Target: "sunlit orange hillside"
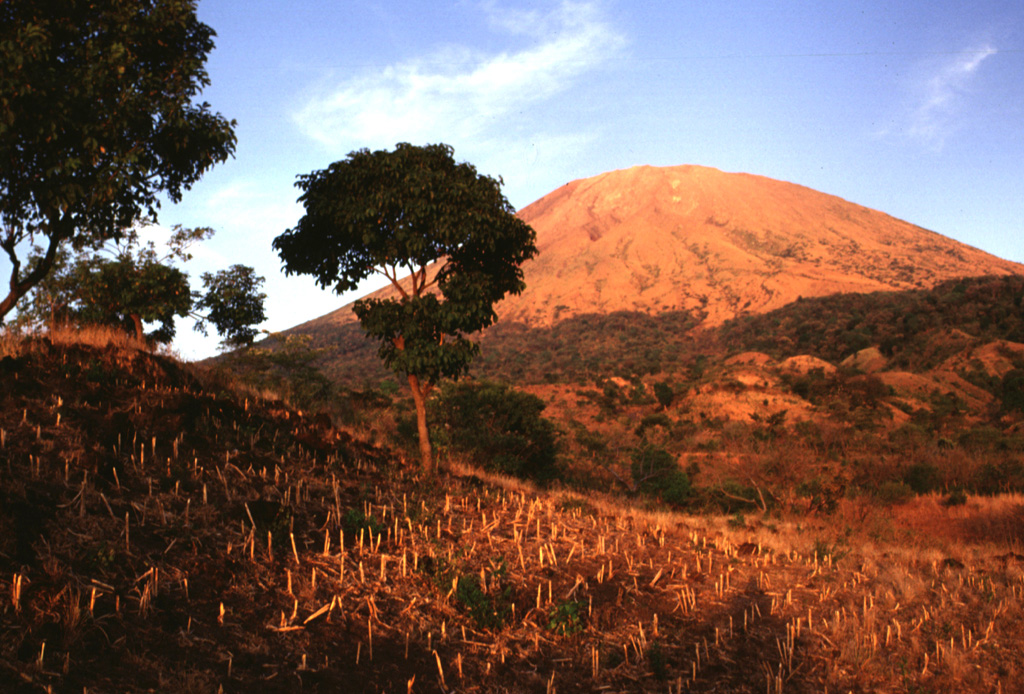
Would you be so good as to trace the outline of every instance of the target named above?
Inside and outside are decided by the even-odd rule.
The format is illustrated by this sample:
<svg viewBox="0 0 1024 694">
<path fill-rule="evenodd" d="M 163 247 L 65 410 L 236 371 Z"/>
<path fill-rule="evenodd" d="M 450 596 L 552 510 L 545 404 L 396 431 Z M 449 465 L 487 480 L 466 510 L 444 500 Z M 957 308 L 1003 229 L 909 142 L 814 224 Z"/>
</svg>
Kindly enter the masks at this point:
<svg viewBox="0 0 1024 694">
<path fill-rule="evenodd" d="M 642 166 L 570 182 L 520 211 L 519 215 L 536 229 L 539 255 L 524 266 L 527 288 L 521 296 L 507 298 L 497 309 L 502 320 L 544 326 L 581 313 L 608 313 L 619 310 L 649 312 L 683 309 L 704 311 L 706 323 L 716 324 L 742 313 L 759 313 L 777 308 L 797 299 L 838 293 L 931 287 L 939 281 L 962 276 L 1024 274 L 1024 267 L 871 209 L 805 187 L 760 176 L 725 172 L 701 166 L 656 167 Z M 298 328 L 300 332 L 355 320 L 348 306 Z"/>
</svg>

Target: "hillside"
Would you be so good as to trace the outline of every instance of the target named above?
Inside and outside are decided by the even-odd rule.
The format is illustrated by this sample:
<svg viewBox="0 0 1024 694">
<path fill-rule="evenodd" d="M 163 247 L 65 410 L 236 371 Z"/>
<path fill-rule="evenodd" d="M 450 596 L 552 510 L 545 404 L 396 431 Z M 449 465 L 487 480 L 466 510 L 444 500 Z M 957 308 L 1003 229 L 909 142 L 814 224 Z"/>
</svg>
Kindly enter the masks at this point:
<svg viewBox="0 0 1024 694">
<path fill-rule="evenodd" d="M 842 550 L 832 540 L 756 526 L 714 530 L 686 517 L 635 512 L 600 501 L 448 477 L 433 485 L 407 475 L 391 455 L 277 403 L 244 397 L 169 360 L 127 348 L 44 341 L 19 344 L 4 357 L 3 448 L 0 567 L 12 582 L 1 612 L 0 668 L 13 690 L 124 691 L 334 691 L 343 686 L 368 691 L 664 691 L 810 691 L 903 685 L 1011 690 L 1020 674 L 1010 654 L 1020 648 L 1019 572 L 1015 555 L 997 558 L 988 544 L 1001 536 L 982 536 L 983 544 L 903 552 L 895 567 L 872 549 Z M 979 507 L 970 517 L 1000 517 L 1002 507 Z"/>
<path fill-rule="evenodd" d="M 398 454 L 334 427 L 327 418 L 302 413 L 132 345 L 74 335 L 0 340 L 0 461 L 0 574 L 6 587 L 0 605 L 0 677 L 4 691 L 319 692 L 512 692 L 691 691 L 695 692 L 942 691 L 1020 691 L 1024 622 L 1020 554 L 1020 498 L 976 499 L 954 508 L 927 497 L 877 518 L 857 503 L 843 504 L 830 516 L 804 512 L 796 524 L 778 516 L 703 518 L 629 508 L 600 496 L 538 491 L 516 482 L 451 472 L 432 482 L 407 471 Z M 918 540 L 905 531 L 922 522 L 932 531 Z"/>
</svg>

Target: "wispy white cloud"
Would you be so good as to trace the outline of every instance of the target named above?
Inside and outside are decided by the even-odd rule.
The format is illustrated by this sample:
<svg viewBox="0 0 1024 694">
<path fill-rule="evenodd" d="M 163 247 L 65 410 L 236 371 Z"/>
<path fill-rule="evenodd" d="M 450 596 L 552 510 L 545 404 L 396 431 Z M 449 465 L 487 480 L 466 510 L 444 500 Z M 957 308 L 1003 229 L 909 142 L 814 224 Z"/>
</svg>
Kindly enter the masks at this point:
<svg viewBox="0 0 1024 694">
<path fill-rule="evenodd" d="M 976 49 L 956 54 L 933 69 L 920 86 L 920 99 L 910 114 L 906 132 L 912 138 L 936 149 L 941 149 L 947 139 L 957 128 L 966 105 L 966 97 L 973 79 L 985 60 L 998 52 L 992 46 L 986 45 Z"/>
<path fill-rule="evenodd" d="M 512 51 L 488 52 L 462 45 L 439 48 L 430 55 L 388 66 L 332 85 L 304 105 L 293 117 L 304 133 L 330 147 L 390 146 L 397 142 L 451 141 L 455 134 L 461 140 L 484 140 L 507 136 L 510 122 L 521 110 L 567 90 L 583 75 L 605 62 L 623 46 L 624 38 L 609 24 L 596 3 L 566 0 L 549 13 L 503 10 L 492 2 L 482 6 L 490 25 L 497 32 L 523 42 L 522 47 Z"/>
</svg>

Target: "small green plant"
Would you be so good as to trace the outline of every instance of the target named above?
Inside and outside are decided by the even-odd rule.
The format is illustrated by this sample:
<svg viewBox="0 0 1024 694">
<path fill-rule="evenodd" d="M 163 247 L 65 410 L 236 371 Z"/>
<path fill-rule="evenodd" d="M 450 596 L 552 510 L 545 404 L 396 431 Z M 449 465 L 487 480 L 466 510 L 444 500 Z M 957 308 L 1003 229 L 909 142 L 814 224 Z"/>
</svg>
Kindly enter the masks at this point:
<svg viewBox="0 0 1024 694">
<path fill-rule="evenodd" d="M 368 516 L 357 508 L 350 508 L 346 513 L 343 523 L 346 530 L 355 536 L 358 536 L 361 530 L 366 530 L 371 531 L 374 535 L 378 535 L 384 531 L 384 527 L 380 521 L 372 516 Z"/>
<path fill-rule="evenodd" d="M 491 574 L 490 583 L 485 592 L 480 575 L 473 573 L 462 576 L 458 578 L 455 594 L 455 600 L 467 610 L 478 628 L 491 630 L 502 629 L 511 615 L 511 607 L 512 587 L 502 584 L 506 571 L 506 566 L 503 560 L 498 569 Z"/>
<path fill-rule="evenodd" d="M 584 605 L 578 601 L 574 600 L 569 600 L 560 603 L 553 609 L 549 617 L 548 629 L 556 633 L 565 636 L 576 634 L 583 630 L 581 615 Z"/>
</svg>

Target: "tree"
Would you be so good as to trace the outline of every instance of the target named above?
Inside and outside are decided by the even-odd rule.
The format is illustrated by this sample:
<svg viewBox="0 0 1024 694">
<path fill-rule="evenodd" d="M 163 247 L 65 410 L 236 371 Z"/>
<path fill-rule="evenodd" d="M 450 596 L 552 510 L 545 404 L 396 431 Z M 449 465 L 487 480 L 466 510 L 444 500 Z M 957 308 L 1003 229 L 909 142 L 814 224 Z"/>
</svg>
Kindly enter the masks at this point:
<svg viewBox="0 0 1024 694">
<path fill-rule="evenodd" d="M 130 231 L 122 240 L 91 251 L 82 251 L 72 258 L 63 250 L 59 255 L 53 271 L 29 293 L 29 301 L 19 310 L 18 321 L 26 325 L 97 324 L 123 328 L 140 340 L 147 339 L 167 344 L 175 335 L 175 318 L 189 316 L 197 320 L 195 328 L 206 335 L 206 324 L 211 322 L 224 338 L 222 344 L 228 348 L 251 344 L 257 332 L 254 326 L 265 320 L 263 304 L 266 295 L 258 291 L 264 280 L 249 267 L 236 264 L 227 270 L 202 274 L 205 293 L 191 291 L 188 273 L 172 265 L 172 261 L 188 262 L 191 258 L 190 246 L 211 237 L 214 232 L 208 228 L 187 229 L 177 226 L 168 243 L 168 253 L 160 256 L 153 241 L 142 245 L 136 230 Z M 145 334 L 144 323 L 160 323 L 159 327 Z M 37 262 L 38 254 L 30 262 Z"/>
<path fill-rule="evenodd" d="M 95 0 L 88 2 L 0 1 L 0 244 L 11 264 L 8 294 L 0 302 L 0 321 L 51 271 L 65 242 L 78 249 L 121 237 L 143 218 L 155 219 L 160 194 L 175 202 L 213 165 L 232 156 L 235 146 L 234 124 L 194 100 L 209 81 L 204 65 L 213 44 L 214 31 L 196 18 L 194 0 Z M 40 255 L 23 271 L 20 251 L 41 240 Z"/>
<path fill-rule="evenodd" d="M 373 273 L 383 274 L 392 284 L 398 297 L 361 299 L 353 308 L 366 334 L 380 342 L 378 353 L 388 367 L 407 378 L 416 408 L 422 468 L 428 473 L 434 469 L 426 419 L 426 399 L 439 380 L 463 375 L 479 347 L 465 336 L 487 327 L 497 319 L 492 306 L 509 293 L 518 294 L 524 287 L 520 264 L 537 254 L 533 229 L 513 215 L 514 211 L 501 192 L 501 181 L 479 174 L 469 163 L 455 163 L 452 147 L 443 144 L 416 146 L 400 142 L 393 152 L 358 150 L 323 170 L 300 176 L 297 183 L 306 212 L 296 225 L 273 241 L 288 274 L 311 274 L 321 287 L 333 286 L 336 294 L 352 290 Z M 403 281 L 398 275 L 410 273 Z"/>
<path fill-rule="evenodd" d="M 202 279 L 206 292 L 198 297 L 194 308 L 198 311 L 206 311 L 205 317 L 199 314 L 200 319 L 196 327 L 205 333 L 205 322 L 209 321 L 223 337 L 222 345 L 228 349 L 251 345 L 259 331 L 254 327 L 265 320 L 264 305 L 266 294 L 258 291 L 264 281 L 263 277 L 256 275 L 252 267 L 236 264 L 227 269 L 212 273 L 203 273 Z"/>
</svg>

